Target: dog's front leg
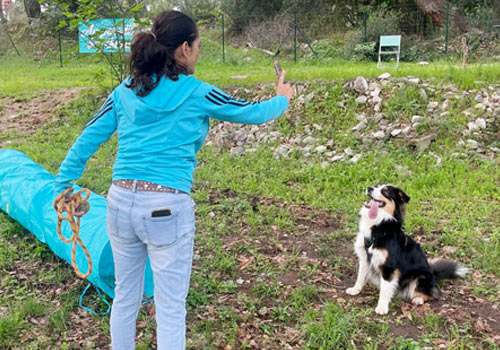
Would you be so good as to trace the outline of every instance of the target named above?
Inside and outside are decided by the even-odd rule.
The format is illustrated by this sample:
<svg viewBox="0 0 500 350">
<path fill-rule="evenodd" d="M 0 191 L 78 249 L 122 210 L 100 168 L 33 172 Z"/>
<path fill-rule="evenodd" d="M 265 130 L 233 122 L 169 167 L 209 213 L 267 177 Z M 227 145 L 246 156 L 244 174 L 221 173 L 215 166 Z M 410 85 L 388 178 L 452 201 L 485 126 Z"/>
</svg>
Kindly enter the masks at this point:
<svg viewBox="0 0 500 350">
<path fill-rule="evenodd" d="M 388 313 L 389 307 L 390 302 L 398 287 L 398 280 L 399 279 L 395 278 L 391 281 L 384 279 L 382 276 L 380 279 L 380 291 L 378 303 L 375 312 L 380 315 L 384 315 Z"/>
<path fill-rule="evenodd" d="M 346 290 L 346 293 L 350 295 L 358 295 L 366 284 L 369 271 L 370 267 L 366 250 L 364 246 L 364 238 L 359 234 L 355 244 L 355 251 L 358 257 L 359 261 L 359 268 L 356 282 L 354 286 Z"/>
</svg>

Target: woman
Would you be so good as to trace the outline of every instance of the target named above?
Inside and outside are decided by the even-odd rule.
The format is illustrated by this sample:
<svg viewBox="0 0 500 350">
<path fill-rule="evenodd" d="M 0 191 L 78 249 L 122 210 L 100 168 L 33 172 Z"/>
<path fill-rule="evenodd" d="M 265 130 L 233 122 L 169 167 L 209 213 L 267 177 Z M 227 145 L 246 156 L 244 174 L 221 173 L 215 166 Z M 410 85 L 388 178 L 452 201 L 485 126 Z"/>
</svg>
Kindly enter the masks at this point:
<svg viewBox="0 0 500 350">
<path fill-rule="evenodd" d="M 188 16 L 176 11 L 164 11 L 157 16 L 150 32 L 140 32 L 134 38 L 131 48 L 131 76 L 115 89 L 70 149 L 59 170 L 56 180 L 56 194 L 71 186 L 70 181 L 80 177 L 90 156 L 116 131 L 118 135 L 118 152 L 113 168 L 112 184 L 107 197 L 107 227 L 115 263 L 115 296 L 112 307 L 110 325 L 112 350 L 134 350 L 136 320 L 142 299 L 146 258 L 149 256 L 154 277 L 158 350 L 185 350 L 185 302 L 189 287 L 195 227 L 194 204 L 189 195 L 196 161 L 195 155 L 204 143 L 209 127 L 209 117 L 239 123 L 260 124 L 278 117 L 287 109 L 294 92 L 289 84 L 284 84 L 284 72 L 280 77 L 276 97 L 260 103 L 237 100 L 211 85 L 192 77 L 199 57 L 200 39 L 196 25 Z"/>
</svg>

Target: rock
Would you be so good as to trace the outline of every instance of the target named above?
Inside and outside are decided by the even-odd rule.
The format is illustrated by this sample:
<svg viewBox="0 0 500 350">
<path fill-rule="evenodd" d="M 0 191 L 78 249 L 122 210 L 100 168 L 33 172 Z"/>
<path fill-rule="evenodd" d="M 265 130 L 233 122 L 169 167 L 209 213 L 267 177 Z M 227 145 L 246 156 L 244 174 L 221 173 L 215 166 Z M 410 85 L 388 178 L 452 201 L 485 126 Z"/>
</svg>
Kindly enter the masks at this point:
<svg viewBox="0 0 500 350">
<path fill-rule="evenodd" d="M 345 108 L 345 102 L 343 101 L 339 101 L 337 104 L 337 106 L 341 108 Z"/>
<path fill-rule="evenodd" d="M 288 157 L 289 154 L 292 150 L 292 146 L 291 146 L 287 144 L 283 144 L 279 146 L 278 147 L 274 153 L 274 158 L 277 159 L 280 157 Z"/>
<path fill-rule="evenodd" d="M 323 129 L 323 127 L 317 124 L 313 124 L 313 127 L 318 131 L 324 130 Z"/>
<path fill-rule="evenodd" d="M 431 112 L 433 111 L 438 107 L 439 103 L 437 102 L 429 102 L 427 106 L 428 111 Z"/>
<path fill-rule="evenodd" d="M 354 164 L 358 163 L 359 159 L 360 161 L 361 155 L 362 154 L 357 154 L 353 156 L 349 161 Z"/>
<path fill-rule="evenodd" d="M 353 156 L 354 155 L 354 151 L 350 148 L 346 148 L 344 151 L 344 153 L 350 156 Z"/>
<path fill-rule="evenodd" d="M 321 168 L 324 169 L 330 164 L 326 161 L 323 161 L 321 164 Z"/>
<path fill-rule="evenodd" d="M 400 129 L 395 129 L 391 131 L 391 136 L 396 137 L 401 134 L 402 130 Z"/>
<path fill-rule="evenodd" d="M 382 131 L 378 131 L 374 133 L 373 132 L 373 137 L 377 139 L 383 139 L 385 137 L 385 133 Z"/>
<path fill-rule="evenodd" d="M 391 76 L 391 74 L 387 72 L 383 73 L 380 75 L 378 77 L 379 80 L 385 80 L 390 78 Z"/>
<path fill-rule="evenodd" d="M 447 98 L 443 103 L 441 108 L 442 108 L 443 111 L 447 111 L 449 107 L 450 103 L 450 102 Z"/>
<path fill-rule="evenodd" d="M 412 84 L 415 84 L 416 85 L 420 83 L 420 79 L 415 77 L 411 77 L 407 79 L 408 82 Z"/>
<path fill-rule="evenodd" d="M 243 147 L 232 147 L 230 151 L 230 156 L 237 156 L 241 155 L 245 153 L 245 151 Z"/>
<path fill-rule="evenodd" d="M 427 94 L 425 90 L 426 89 L 421 88 L 420 90 L 419 88 L 419 93 L 421 97 L 424 102 L 427 102 L 428 98 Z"/>
<path fill-rule="evenodd" d="M 365 104 L 367 101 L 367 97 L 363 95 L 359 96 L 358 98 L 356 98 L 355 102 L 359 104 Z"/>
<path fill-rule="evenodd" d="M 355 80 L 353 86 L 354 90 L 361 94 L 364 94 L 369 88 L 368 83 L 364 77 L 360 76 L 358 76 Z"/>
<path fill-rule="evenodd" d="M 315 95 L 314 92 L 309 93 L 307 96 L 306 94 L 305 101 L 305 102 L 309 102 L 313 99 Z"/>
<path fill-rule="evenodd" d="M 356 126 L 351 129 L 354 131 L 359 131 L 365 128 L 367 124 L 366 121 L 362 121 L 360 122 L 356 125 Z"/>
<path fill-rule="evenodd" d="M 411 127 L 409 126 L 407 127 L 405 127 L 402 131 L 403 134 L 408 135 L 411 130 Z"/>
<path fill-rule="evenodd" d="M 379 123 L 384 117 L 382 113 L 375 113 L 374 117 L 373 118 L 376 123 Z"/>
<path fill-rule="evenodd" d="M 412 115 L 412 123 L 416 123 L 422 121 L 424 118 L 423 117 L 418 115 L 414 115 L 413 117 Z"/>
<path fill-rule="evenodd" d="M 486 120 L 482 118 L 477 118 L 476 120 L 467 124 L 468 126 L 468 132 L 480 129 L 485 129 L 486 127 Z"/>
<path fill-rule="evenodd" d="M 421 152 L 425 150 L 430 147 L 431 142 L 435 140 L 436 138 L 436 134 L 431 134 L 422 137 L 413 139 L 409 141 L 409 145 L 414 146 L 418 152 Z"/>
<path fill-rule="evenodd" d="M 477 118 L 475 122 L 477 126 L 481 129 L 485 129 L 486 127 L 486 120 L 482 118 Z"/>
<path fill-rule="evenodd" d="M 377 103 L 374 107 L 374 111 L 376 112 L 380 112 L 381 108 L 381 104 L 379 103 Z"/>
<path fill-rule="evenodd" d="M 469 147 L 473 149 L 477 149 L 479 146 L 478 142 L 472 139 L 468 139 L 467 138 L 466 143 Z"/>
<path fill-rule="evenodd" d="M 317 139 L 311 136 L 306 137 L 303 141 L 303 143 L 307 145 L 311 145 L 317 142 Z"/>
<path fill-rule="evenodd" d="M 296 106 L 300 106 L 304 104 L 305 100 L 304 95 L 301 95 L 297 97 L 295 104 Z"/>
<path fill-rule="evenodd" d="M 339 161 L 343 161 L 344 160 L 344 156 L 342 155 L 336 155 L 332 157 L 330 161 L 333 162 Z"/>
<path fill-rule="evenodd" d="M 236 131 L 234 137 L 235 141 L 240 142 L 242 142 L 246 140 L 248 136 L 247 132 L 246 130 L 242 128 L 242 129 Z"/>
<path fill-rule="evenodd" d="M 377 87 L 373 89 L 370 93 L 371 96 L 374 97 L 378 97 L 381 91 L 381 90 L 377 85 Z"/>
<path fill-rule="evenodd" d="M 481 103 L 484 101 L 483 97 L 480 95 L 476 95 L 474 99 L 476 102 Z"/>
<path fill-rule="evenodd" d="M 374 96 L 371 101 L 373 102 L 371 103 L 378 104 L 383 101 L 382 100 L 379 96 Z"/>
<path fill-rule="evenodd" d="M 314 150 L 314 152 L 321 154 L 327 151 L 327 147 L 323 145 L 319 145 L 321 146 L 317 146 Z"/>
<path fill-rule="evenodd" d="M 423 66 L 430 64 L 426 61 L 421 61 L 417 63 L 418 65 Z"/>
</svg>

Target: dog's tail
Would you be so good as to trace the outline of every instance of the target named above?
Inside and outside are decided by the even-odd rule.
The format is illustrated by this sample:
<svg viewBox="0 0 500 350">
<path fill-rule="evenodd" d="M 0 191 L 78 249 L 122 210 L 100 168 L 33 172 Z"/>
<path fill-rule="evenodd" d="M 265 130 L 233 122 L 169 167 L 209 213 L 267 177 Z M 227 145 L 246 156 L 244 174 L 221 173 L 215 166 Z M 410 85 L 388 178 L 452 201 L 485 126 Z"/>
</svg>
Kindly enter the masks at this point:
<svg viewBox="0 0 500 350">
<path fill-rule="evenodd" d="M 437 281 L 444 279 L 461 278 L 465 277 L 465 275 L 471 270 L 468 268 L 460 265 L 453 261 L 445 259 L 436 259 L 429 262 L 434 275 Z"/>
</svg>

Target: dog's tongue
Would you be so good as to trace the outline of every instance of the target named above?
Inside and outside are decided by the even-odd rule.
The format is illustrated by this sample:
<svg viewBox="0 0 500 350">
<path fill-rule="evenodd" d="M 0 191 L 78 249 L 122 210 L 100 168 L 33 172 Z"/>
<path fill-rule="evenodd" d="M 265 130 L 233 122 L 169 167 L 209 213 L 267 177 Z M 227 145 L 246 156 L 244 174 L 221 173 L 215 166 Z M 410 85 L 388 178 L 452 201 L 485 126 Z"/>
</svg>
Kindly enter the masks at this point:
<svg viewBox="0 0 500 350">
<path fill-rule="evenodd" d="M 374 219 L 377 217 L 377 213 L 379 205 L 378 201 L 372 200 L 371 199 L 370 206 L 368 214 L 369 218 L 373 220 Z"/>
</svg>

